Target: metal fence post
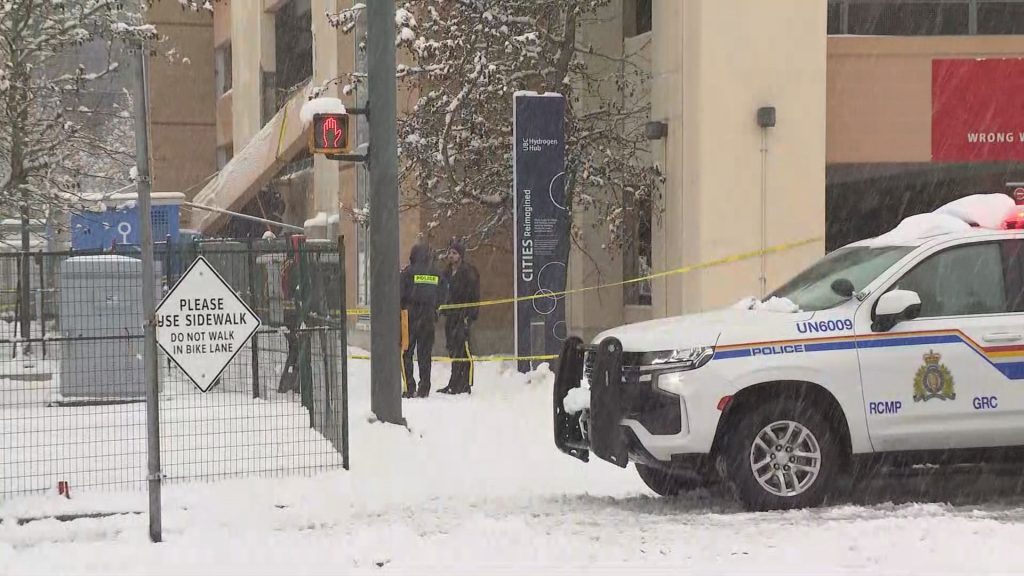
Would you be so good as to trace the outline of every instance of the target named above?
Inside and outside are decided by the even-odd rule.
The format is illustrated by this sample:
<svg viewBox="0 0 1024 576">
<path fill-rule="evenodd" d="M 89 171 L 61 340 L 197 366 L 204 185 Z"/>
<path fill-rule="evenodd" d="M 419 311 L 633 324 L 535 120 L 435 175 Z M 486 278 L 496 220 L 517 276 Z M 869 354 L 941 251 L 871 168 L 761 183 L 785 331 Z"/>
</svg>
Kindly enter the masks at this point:
<svg viewBox="0 0 1024 576">
<path fill-rule="evenodd" d="M 310 427 L 315 428 L 314 415 L 315 411 L 312 387 L 313 382 L 312 369 L 312 355 L 311 334 L 309 330 L 309 314 L 312 307 L 312 284 L 310 272 L 311 267 L 309 253 L 309 248 L 304 241 L 298 248 L 299 292 L 300 297 L 297 307 L 300 319 L 298 357 L 299 368 L 298 375 L 299 379 L 301 403 L 308 411 L 310 415 Z"/>
<path fill-rule="evenodd" d="M 249 238 L 247 242 L 247 254 L 249 289 L 249 304 L 253 311 L 258 313 L 258 302 L 256 289 L 257 283 L 257 267 L 256 257 L 253 239 Z M 259 333 L 253 335 L 251 342 L 252 390 L 253 398 L 260 398 L 259 342 Z"/>
<path fill-rule="evenodd" d="M 340 317 L 341 327 L 340 333 L 341 359 L 341 420 L 341 429 L 343 468 L 349 471 L 349 410 L 347 361 L 348 357 L 347 348 L 347 331 L 348 325 L 347 302 L 347 290 L 346 257 L 344 236 L 339 236 L 337 241 L 339 262 Z"/>
<path fill-rule="evenodd" d="M 36 256 L 37 264 L 39 271 L 39 311 L 40 333 L 42 340 L 41 347 L 43 359 L 47 354 L 46 343 L 46 321 L 45 317 L 46 311 L 46 287 L 45 282 L 44 259 L 41 251 Z"/>
<path fill-rule="evenodd" d="M 336 441 L 334 426 L 331 391 L 335 383 L 335 375 L 332 364 L 334 357 L 330 350 L 332 346 L 328 339 L 329 325 L 318 326 L 316 333 L 319 343 L 323 375 L 321 382 L 323 389 L 321 397 L 322 406 L 319 425 L 321 433 L 333 443 Z"/>
<path fill-rule="evenodd" d="M 143 40 L 136 45 L 137 52 L 135 66 L 136 83 L 135 104 L 135 128 L 138 200 L 143 280 L 142 278 L 144 325 L 144 360 L 146 384 L 148 471 L 149 513 L 149 531 L 151 542 L 162 542 L 161 494 L 161 465 L 159 419 L 159 392 L 157 346 L 156 342 L 155 287 L 154 280 L 155 272 L 152 231 L 148 138 L 148 113 L 146 67 L 146 45 Z"/>
<path fill-rule="evenodd" d="M 25 264 L 25 259 L 23 253 L 19 252 L 16 262 L 17 278 L 16 285 L 17 297 L 16 295 L 15 314 L 16 321 L 15 328 L 15 334 L 24 340 L 28 338 L 24 331 L 22 318 L 25 313 L 24 295 L 22 290 L 24 277 L 23 271 Z M 18 347 L 16 343 L 13 349 L 12 359 L 17 358 L 18 352 Z"/>
</svg>

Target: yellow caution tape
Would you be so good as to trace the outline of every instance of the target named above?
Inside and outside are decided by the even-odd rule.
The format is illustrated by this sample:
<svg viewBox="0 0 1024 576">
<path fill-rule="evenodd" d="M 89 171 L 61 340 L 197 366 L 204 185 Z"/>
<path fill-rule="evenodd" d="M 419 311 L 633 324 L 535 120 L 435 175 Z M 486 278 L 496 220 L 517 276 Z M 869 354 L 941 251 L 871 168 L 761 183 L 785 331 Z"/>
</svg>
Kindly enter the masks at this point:
<svg viewBox="0 0 1024 576">
<path fill-rule="evenodd" d="M 281 123 L 277 145 L 277 149 L 275 159 L 280 159 L 287 126 L 288 110 L 288 105 L 284 106 L 284 111 Z"/>
<path fill-rule="evenodd" d="M 496 356 L 476 356 L 469 358 L 432 357 L 432 361 L 452 363 L 459 362 L 489 362 L 512 361 L 532 361 L 553 360 L 558 358 L 558 355 L 511 356 Z M 347 358 L 361 360 L 369 360 L 371 355 L 353 354 Z"/>
<path fill-rule="evenodd" d="M 815 237 L 801 241 L 776 245 L 762 250 L 751 251 L 665 271 L 627 280 L 594 286 L 580 288 L 551 293 L 538 294 L 526 296 L 495 299 L 469 303 L 449 304 L 440 306 L 439 310 L 451 310 L 512 303 L 545 298 L 554 298 L 596 290 L 632 284 L 669 276 L 683 274 L 755 258 L 761 256 L 790 250 L 822 241 L 824 237 Z M 352 308 L 347 310 L 347 315 L 369 315 L 371 311 L 367 308 Z"/>
<path fill-rule="evenodd" d="M 637 278 L 595 286 L 581 288 L 548 294 L 540 294 L 515 298 L 492 299 L 478 302 L 443 305 L 439 309 L 447 310 L 512 303 L 542 298 L 558 297 L 612 287 L 621 286 L 669 276 L 683 274 L 746 260 L 769 254 L 781 252 L 822 241 L 822 236 L 796 242 L 776 245 L 762 250 L 746 252 L 697 264 L 660 272 Z M 436 356 L 432 357 L 432 361 L 449 363 L 462 362 L 540 361 L 557 359 L 559 355 L 508 356 L 494 355 L 465 358 L 456 358 Z M 346 315 L 370 315 L 369 308 L 352 308 L 346 310 Z M 351 359 L 370 360 L 370 355 L 354 354 L 347 357 Z M 340 311 L 331 310 L 332 314 Z M 289 301 L 285 306 L 291 306 Z"/>
</svg>

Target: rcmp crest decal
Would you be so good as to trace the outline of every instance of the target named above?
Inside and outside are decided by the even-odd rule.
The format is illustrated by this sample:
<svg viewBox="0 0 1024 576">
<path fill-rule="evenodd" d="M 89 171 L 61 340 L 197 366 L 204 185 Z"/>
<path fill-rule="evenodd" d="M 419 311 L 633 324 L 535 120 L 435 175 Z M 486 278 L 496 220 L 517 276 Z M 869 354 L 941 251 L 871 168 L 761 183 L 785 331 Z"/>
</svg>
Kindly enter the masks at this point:
<svg viewBox="0 0 1024 576">
<path fill-rule="evenodd" d="M 914 402 L 925 401 L 935 398 L 943 400 L 954 400 L 956 396 L 952 374 L 944 364 L 940 364 L 941 355 L 930 351 L 922 357 L 926 363 L 918 369 L 914 379 L 914 393 L 913 398 Z"/>
</svg>

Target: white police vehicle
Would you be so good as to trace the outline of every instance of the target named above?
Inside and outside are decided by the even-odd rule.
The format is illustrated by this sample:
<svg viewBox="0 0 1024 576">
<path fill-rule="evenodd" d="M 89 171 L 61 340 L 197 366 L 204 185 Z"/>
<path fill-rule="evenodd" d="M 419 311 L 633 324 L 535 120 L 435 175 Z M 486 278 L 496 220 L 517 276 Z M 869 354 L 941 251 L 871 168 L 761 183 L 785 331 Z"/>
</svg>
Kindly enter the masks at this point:
<svg viewBox="0 0 1024 576">
<path fill-rule="evenodd" d="M 590 453 L 623 467 L 632 460 L 645 483 L 659 494 L 668 495 L 719 479 L 727 483 L 750 510 L 819 506 L 859 459 L 901 464 L 982 462 L 1021 457 L 1007 447 L 1024 447 L 1024 229 L 1024 209 L 1004 194 L 970 196 L 931 213 L 908 218 L 890 233 L 835 250 L 779 288 L 764 303 L 752 299 L 730 309 L 626 325 L 599 334 L 589 347 L 573 336 L 562 349 L 554 393 L 555 443 L 563 451 L 586 462 Z"/>
</svg>

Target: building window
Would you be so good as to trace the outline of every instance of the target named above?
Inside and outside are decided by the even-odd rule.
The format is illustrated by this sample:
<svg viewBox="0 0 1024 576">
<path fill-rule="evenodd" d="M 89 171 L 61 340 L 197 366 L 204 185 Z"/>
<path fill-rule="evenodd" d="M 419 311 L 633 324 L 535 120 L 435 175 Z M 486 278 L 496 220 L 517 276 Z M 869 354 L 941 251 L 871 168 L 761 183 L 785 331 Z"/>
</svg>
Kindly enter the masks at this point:
<svg viewBox="0 0 1024 576">
<path fill-rule="evenodd" d="M 357 305 L 361 307 L 370 307 L 370 252 L 368 223 L 359 222 L 356 226 L 356 240 L 357 262 L 356 278 L 357 292 Z M 365 210 L 368 204 L 369 174 L 364 165 L 358 165 L 356 169 L 357 187 L 357 204 Z"/>
<path fill-rule="evenodd" d="M 642 34 L 652 30 L 652 16 L 653 11 L 652 6 L 653 0 L 637 0 L 636 17 L 636 34 Z"/>
<path fill-rule="evenodd" d="M 280 8 L 275 15 L 275 50 L 276 65 L 273 82 L 276 87 L 276 101 L 275 112 L 290 98 L 294 91 L 313 76 L 313 52 L 312 19 L 310 0 L 292 0 Z"/>
<path fill-rule="evenodd" d="M 359 224 L 355 227 L 357 258 L 356 280 L 357 288 L 357 306 L 368 307 L 370 303 L 370 268 L 369 259 L 370 255 L 368 225 Z M 354 69 L 357 74 L 365 74 L 367 70 L 367 58 L 365 41 L 366 27 L 365 10 L 361 10 L 357 18 L 354 36 L 356 43 Z M 356 205 L 359 210 L 366 210 L 369 206 L 369 174 L 364 163 L 356 166 Z M 368 143 L 368 123 L 366 115 L 356 115 L 355 144 L 357 146 Z M 368 103 L 368 91 L 364 82 L 355 83 L 354 95 L 357 107 L 365 107 Z"/>
<path fill-rule="evenodd" d="M 651 268 L 652 258 L 652 212 L 650 199 L 646 198 L 638 202 L 628 218 L 628 225 L 635 233 L 629 243 L 623 249 L 623 280 L 629 280 L 649 276 L 652 272 Z M 624 285 L 624 303 L 628 305 L 637 305 L 650 306 L 652 302 L 651 280 L 638 281 Z"/>
<path fill-rule="evenodd" d="M 942 35 L 1002 34 L 1024 34 L 1024 0 L 828 0 L 827 26 L 828 34 L 915 36 Z"/>
<path fill-rule="evenodd" d="M 966 35 L 969 31 L 969 5 L 965 2 L 901 2 L 881 1 L 869 2 L 851 2 L 848 9 L 848 33 L 855 35 L 883 35 L 906 36 L 948 35 Z"/>
<path fill-rule="evenodd" d="M 843 33 L 842 20 L 842 11 L 844 8 L 840 1 L 830 0 L 827 5 L 827 35 L 837 35 Z"/>
<path fill-rule="evenodd" d="M 227 144 L 222 146 L 217 146 L 216 151 L 217 169 L 220 170 L 233 158 L 233 144 Z"/>
<path fill-rule="evenodd" d="M 653 0 L 624 0 L 623 5 L 623 32 L 625 37 L 631 37 L 652 31 L 653 7 L 652 8 Z"/>
<path fill-rule="evenodd" d="M 1024 2 L 1018 1 L 983 2 L 978 5 L 977 14 L 977 33 L 993 35 L 1013 35 L 1024 34 Z"/>
<path fill-rule="evenodd" d="M 217 96 L 219 97 L 232 89 L 232 48 L 230 43 L 226 43 L 215 50 L 215 79 Z"/>
</svg>

